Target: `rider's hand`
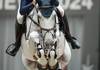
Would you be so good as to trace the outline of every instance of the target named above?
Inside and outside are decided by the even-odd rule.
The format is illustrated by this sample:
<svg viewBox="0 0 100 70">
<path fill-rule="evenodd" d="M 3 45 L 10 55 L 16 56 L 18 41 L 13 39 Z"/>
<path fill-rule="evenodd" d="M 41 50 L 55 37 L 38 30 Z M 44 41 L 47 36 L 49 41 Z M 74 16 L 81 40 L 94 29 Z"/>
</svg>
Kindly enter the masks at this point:
<svg viewBox="0 0 100 70">
<path fill-rule="evenodd" d="M 36 0 L 33 0 L 32 3 L 34 6 L 36 4 Z"/>
</svg>

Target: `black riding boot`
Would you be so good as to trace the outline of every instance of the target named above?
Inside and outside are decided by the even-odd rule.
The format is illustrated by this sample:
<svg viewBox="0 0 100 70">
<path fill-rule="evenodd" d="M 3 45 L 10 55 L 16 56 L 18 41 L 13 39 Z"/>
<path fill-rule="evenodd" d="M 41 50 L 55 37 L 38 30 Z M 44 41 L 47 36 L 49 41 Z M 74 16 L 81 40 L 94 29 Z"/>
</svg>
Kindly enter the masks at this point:
<svg viewBox="0 0 100 70">
<path fill-rule="evenodd" d="M 78 43 L 76 42 L 76 38 L 72 37 L 70 33 L 69 27 L 67 19 L 67 18 L 64 14 L 64 17 L 62 17 L 58 9 L 54 10 L 56 11 L 58 17 L 60 29 L 65 35 L 66 40 L 71 43 L 72 48 L 75 49 L 79 49 L 80 47 Z"/>
<path fill-rule="evenodd" d="M 10 44 L 6 50 L 6 53 L 12 56 L 15 56 L 17 53 L 19 49 L 21 44 L 21 40 L 22 34 L 23 33 L 22 30 L 22 24 L 19 24 L 16 20 L 15 28 L 16 40 L 16 42 L 11 44 L 11 46 Z"/>
<path fill-rule="evenodd" d="M 64 29 L 63 32 L 64 30 L 66 40 L 71 43 L 72 48 L 75 49 L 79 49 L 80 47 L 78 43 L 77 44 L 77 39 L 74 37 L 72 37 L 69 29 L 68 21 L 66 16 L 64 14 L 64 18 L 63 16 L 62 21 L 64 21 L 62 26 L 64 26 L 63 29 Z"/>
</svg>

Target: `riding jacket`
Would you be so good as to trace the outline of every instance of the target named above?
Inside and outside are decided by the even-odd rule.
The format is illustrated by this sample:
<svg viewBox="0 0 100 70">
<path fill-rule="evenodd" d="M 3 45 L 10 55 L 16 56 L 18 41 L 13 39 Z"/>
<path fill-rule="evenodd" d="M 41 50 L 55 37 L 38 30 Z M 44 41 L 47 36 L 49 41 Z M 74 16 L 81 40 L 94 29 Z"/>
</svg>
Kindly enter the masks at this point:
<svg viewBox="0 0 100 70">
<path fill-rule="evenodd" d="M 20 14 L 23 15 L 27 15 L 31 12 L 34 7 L 34 5 L 32 3 L 33 0 L 21 0 L 20 7 Z M 37 2 L 39 6 L 46 5 L 47 4 L 53 6 L 58 6 L 59 4 L 58 0 L 36 0 L 36 2 Z"/>
</svg>

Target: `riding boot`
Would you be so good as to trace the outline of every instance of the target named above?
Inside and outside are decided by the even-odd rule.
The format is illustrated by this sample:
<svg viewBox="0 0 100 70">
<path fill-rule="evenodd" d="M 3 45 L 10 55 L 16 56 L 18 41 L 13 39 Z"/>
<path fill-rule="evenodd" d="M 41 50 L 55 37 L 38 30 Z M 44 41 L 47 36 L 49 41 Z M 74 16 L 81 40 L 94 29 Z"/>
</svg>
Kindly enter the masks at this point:
<svg viewBox="0 0 100 70">
<path fill-rule="evenodd" d="M 56 11 L 58 17 L 60 29 L 59 27 L 60 32 L 61 30 L 65 35 L 65 37 L 68 42 L 70 42 L 73 49 L 79 49 L 80 47 L 76 39 L 77 38 L 72 37 L 69 29 L 68 21 L 66 16 L 64 14 L 64 17 L 62 17 L 58 9 L 54 10 Z"/>
<path fill-rule="evenodd" d="M 64 20 L 63 25 L 64 26 L 63 29 L 65 36 L 66 40 L 70 42 L 73 49 L 79 49 L 80 48 L 79 43 L 78 43 L 76 38 L 71 36 L 71 34 L 69 28 L 67 17 L 64 15 L 64 17 L 62 19 L 63 22 Z"/>
<path fill-rule="evenodd" d="M 22 34 L 23 33 L 22 30 L 22 24 L 19 24 L 16 20 L 15 29 L 16 41 L 17 42 L 13 43 L 7 47 L 9 48 L 6 49 L 6 53 L 12 56 L 15 56 L 17 53 L 19 49 L 21 44 L 21 40 Z"/>
</svg>

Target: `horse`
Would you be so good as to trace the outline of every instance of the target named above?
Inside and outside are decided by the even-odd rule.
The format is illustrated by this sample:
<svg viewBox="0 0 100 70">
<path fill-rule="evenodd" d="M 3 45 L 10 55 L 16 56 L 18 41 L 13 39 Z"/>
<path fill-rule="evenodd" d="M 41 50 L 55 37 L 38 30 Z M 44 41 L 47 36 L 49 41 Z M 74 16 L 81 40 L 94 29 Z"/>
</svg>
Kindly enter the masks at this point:
<svg viewBox="0 0 100 70">
<path fill-rule="evenodd" d="M 59 23 L 57 14 L 54 7 L 49 6 L 45 6 L 43 7 L 35 7 L 26 18 L 26 34 L 25 32 L 22 36 L 21 42 L 22 50 L 22 61 L 27 70 L 67 70 L 67 67 L 71 59 L 71 52 L 70 47 L 68 43 L 65 39 L 63 32 L 59 30 Z"/>
</svg>

